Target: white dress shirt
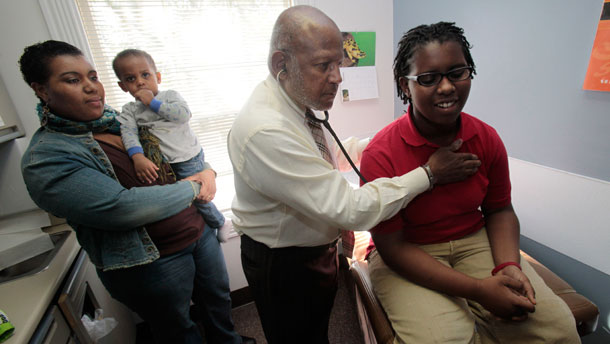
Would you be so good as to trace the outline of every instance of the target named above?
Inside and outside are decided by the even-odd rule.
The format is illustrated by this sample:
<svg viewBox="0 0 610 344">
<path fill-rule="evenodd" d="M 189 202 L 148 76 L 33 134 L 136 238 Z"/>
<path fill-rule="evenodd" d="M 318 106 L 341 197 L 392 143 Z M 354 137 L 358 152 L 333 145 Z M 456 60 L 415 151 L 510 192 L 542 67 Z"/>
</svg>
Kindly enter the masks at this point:
<svg viewBox="0 0 610 344">
<path fill-rule="evenodd" d="M 393 216 L 416 196 L 429 188 L 429 180 L 423 168 L 418 168 L 402 176 L 391 178 L 379 178 L 355 190 L 341 173 L 322 157 L 304 120 L 305 113 L 286 94 L 274 78 L 270 76 L 259 84 L 237 117 L 228 136 L 228 150 L 233 167 L 236 194 L 232 204 L 233 225 L 237 232 L 244 234 L 272 248 L 295 246 L 316 246 L 330 243 L 338 237 L 340 229 L 364 231 Z M 357 151 L 359 157 L 364 145 L 354 149 L 360 142 L 352 139 L 347 152 Z M 338 167 L 343 164 L 337 160 Z"/>
</svg>

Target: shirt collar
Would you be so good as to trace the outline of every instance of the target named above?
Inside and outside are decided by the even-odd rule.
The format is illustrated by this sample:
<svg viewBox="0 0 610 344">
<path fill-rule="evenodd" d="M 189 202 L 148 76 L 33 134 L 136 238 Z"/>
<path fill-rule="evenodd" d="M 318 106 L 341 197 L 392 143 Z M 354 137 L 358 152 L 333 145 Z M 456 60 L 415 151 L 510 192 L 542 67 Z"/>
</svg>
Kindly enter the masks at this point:
<svg viewBox="0 0 610 344">
<path fill-rule="evenodd" d="M 282 99 L 294 112 L 298 114 L 305 120 L 305 115 L 306 109 L 301 109 L 289 96 L 285 91 L 279 82 L 270 74 L 266 80 L 272 85 L 272 87 L 277 89 Z"/>
<path fill-rule="evenodd" d="M 399 119 L 400 134 L 402 138 L 408 145 L 416 147 L 426 145 L 435 147 L 439 146 L 424 138 L 418 131 L 411 118 L 412 109 L 412 105 L 409 105 L 407 112 Z M 473 122 L 470 119 L 468 114 L 461 112 L 460 117 L 460 128 L 456 136 L 456 140 L 460 138 L 465 142 L 477 135 Z"/>
</svg>

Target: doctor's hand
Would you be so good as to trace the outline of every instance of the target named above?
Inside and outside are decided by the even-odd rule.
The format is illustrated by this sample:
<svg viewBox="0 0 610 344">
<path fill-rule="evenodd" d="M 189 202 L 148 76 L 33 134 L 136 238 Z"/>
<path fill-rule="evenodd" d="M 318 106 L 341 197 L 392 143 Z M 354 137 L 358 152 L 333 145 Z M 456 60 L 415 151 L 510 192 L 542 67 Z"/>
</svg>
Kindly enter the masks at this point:
<svg viewBox="0 0 610 344">
<path fill-rule="evenodd" d="M 476 173 L 481 163 L 476 154 L 455 152 L 460 148 L 463 142 L 460 138 L 448 146 L 439 148 L 436 152 L 431 155 L 427 162 L 431 170 L 435 180 L 435 184 L 444 184 L 451 183 L 463 180 Z"/>
</svg>

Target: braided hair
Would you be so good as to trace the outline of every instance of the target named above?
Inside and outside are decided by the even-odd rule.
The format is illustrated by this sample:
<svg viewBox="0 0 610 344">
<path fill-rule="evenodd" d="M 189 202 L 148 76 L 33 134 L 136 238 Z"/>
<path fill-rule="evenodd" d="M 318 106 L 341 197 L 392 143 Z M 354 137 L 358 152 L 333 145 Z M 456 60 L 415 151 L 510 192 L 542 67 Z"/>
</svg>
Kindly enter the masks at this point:
<svg viewBox="0 0 610 344">
<path fill-rule="evenodd" d="M 461 45 L 464 56 L 468 65 L 474 69 L 475 65 L 470 53 L 471 45 L 464 35 L 464 30 L 454 25 L 456 23 L 445 22 L 437 22 L 439 23 L 428 25 L 421 25 L 411 29 L 403 35 L 398 44 L 398 51 L 394 61 L 394 78 L 396 83 L 398 96 L 406 105 L 410 100 L 402 90 L 399 81 L 401 77 L 409 74 L 411 68 L 412 58 L 419 48 L 431 42 L 435 41 L 442 43 L 449 41 L 453 41 Z M 476 75 L 476 70 L 472 72 Z"/>
</svg>

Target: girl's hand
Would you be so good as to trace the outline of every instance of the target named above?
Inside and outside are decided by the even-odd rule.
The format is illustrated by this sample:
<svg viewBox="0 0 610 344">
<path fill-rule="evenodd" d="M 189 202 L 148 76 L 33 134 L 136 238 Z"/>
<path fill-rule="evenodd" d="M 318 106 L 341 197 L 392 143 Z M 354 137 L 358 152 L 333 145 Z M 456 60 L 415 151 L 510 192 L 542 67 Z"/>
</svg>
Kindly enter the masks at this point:
<svg viewBox="0 0 610 344">
<path fill-rule="evenodd" d="M 513 265 L 509 265 L 499 271 L 496 275 L 502 275 L 507 276 L 522 282 L 522 287 L 519 289 L 515 289 L 519 294 L 524 296 L 528 298 L 531 303 L 535 305 L 536 304 L 535 295 L 535 291 L 530 282 L 527 276 L 517 267 Z"/>
<path fill-rule="evenodd" d="M 473 298 L 475 300 L 494 315 L 503 319 L 508 319 L 516 321 L 522 321 L 527 319 L 527 313 L 535 312 L 535 306 L 528 298 L 517 292 L 517 290 L 523 290 L 523 283 L 520 281 L 508 276 L 496 274 L 496 275 L 478 281 L 477 291 Z"/>
</svg>

